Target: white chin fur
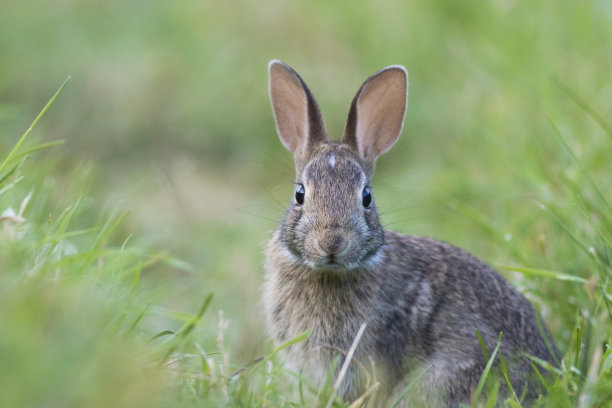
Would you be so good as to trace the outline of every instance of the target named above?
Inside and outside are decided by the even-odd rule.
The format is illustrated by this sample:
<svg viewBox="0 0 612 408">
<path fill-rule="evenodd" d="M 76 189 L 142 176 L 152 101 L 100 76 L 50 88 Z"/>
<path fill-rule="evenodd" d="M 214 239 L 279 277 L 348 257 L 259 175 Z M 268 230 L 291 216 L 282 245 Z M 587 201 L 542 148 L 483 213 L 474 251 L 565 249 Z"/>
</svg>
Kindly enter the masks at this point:
<svg viewBox="0 0 612 408">
<path fill-rule="evenodd" d="M 384 251 L 385 246 L 381 246 L 374 255 L 373 255 L 366 260 L 361 262 L 343 262 L 342 260 L 338 260 L 336 264 L 329 264 L 325 262 L 320 262 L 304 257 L 299 257 L 293 254 L 289 249 L 282 245 L 281 248 L 283 255 L 289 263 L 296 265 L 300 264 L 304 265 L 313 270 L 318 271 L 333 271 L 338 272 L 343 270 L 348 271 L 360 268 L 372 269 L 376 267 L 383 262 L 384 256 Z"/>
</svg>

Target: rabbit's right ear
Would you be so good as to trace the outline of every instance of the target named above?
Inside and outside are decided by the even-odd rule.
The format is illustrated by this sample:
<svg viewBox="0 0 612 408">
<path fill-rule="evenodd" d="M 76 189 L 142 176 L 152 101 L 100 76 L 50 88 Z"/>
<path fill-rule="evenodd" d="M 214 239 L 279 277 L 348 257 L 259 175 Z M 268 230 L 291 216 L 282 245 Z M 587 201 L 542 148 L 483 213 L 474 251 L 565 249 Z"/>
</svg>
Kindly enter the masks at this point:
<svg viewBox="0 0 612 408">
<path fill-rule="evenodd" d="M 396 65 L 387 67 L 369 77 L 361 87 L 355 96 L 351 105 L 342 141 L 350 146 L 360 157 L 366 166 L 369 173 L 373 171 L 374 162 L 378 156 L 388 151 L 397 140 L 401 132 L 407 105 L 408 75 L 404 67 Z"/>
<path fill-rule="evenodd" d="M 272 60 L 269 64 L 269 92 L 278 134 L 284 146 L 289 150 L 295 153 L 296 157 L 306 157 L 312 148 L 321 142 L 326 140 L 325 124 L 315 99 L 299 75 L 288 65 L 278 60 Z"/>
</svg>

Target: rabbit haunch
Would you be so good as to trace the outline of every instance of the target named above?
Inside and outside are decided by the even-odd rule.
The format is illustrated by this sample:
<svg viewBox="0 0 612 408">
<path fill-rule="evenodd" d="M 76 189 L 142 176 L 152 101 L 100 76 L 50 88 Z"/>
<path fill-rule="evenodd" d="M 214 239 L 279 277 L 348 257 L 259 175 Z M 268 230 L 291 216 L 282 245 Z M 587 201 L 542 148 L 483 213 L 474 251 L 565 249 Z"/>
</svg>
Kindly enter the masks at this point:
<svg viewBox="0 0 612 408">
<path fill-rule="evenodd" d="M 539 330 L 534 310 L 526 299 L 495 271 L 483 262 L 459 248 L 427 238 L 407 236 L 383 229 L 379 221 L 374 200 L 364 205 L 363 198 L 369 188 L 376 158 L 390 149 L 401 133 L 406 106 L 407 72 L 401 67 L 391 66 L 368 78 L 352 101 L 342 142 L 330 142 L 316 101 L 298 74 L 285 64 L 274 60 L 270 65 L 270 94 L 277 130 L 283 144 L 294 153 L 297 184 L 301 198 L 292 202 L 280 227 L 266 247 L 264 302 L 269 326 L 277 342 L 287 341 L 308 330 L 313 330 L 309 338 L 286 349 L 285 356 L 289 365 L 315 381 L 323 381 L 335 356 L 343 356 L 349 349 L 362 323 L 368 324 L 353 358 L 361 364 L 352 363 L 337 393 L 346 401 L 355 400 L 365 391 L 365 367 L 371 367 L 383 386 L 373 404 L 377 404 L 404 386 L 421 367 L 428 367 L 415 392 L 406 401 L 453 406 L 469 401 L 486 363 L 476 332 L 480 332 L 488 351 L 496 346 L 499 333 L 503 332 L 501 351 L 508 366 L 515 388 L 521 393 L 531 375 L 530 361 L 521 354 L 526 353 L 551 362 L 556 349 L 546 329 Z M 536 383 L 528 386 L 528 398 L 536 398 Z"/>
</svg>

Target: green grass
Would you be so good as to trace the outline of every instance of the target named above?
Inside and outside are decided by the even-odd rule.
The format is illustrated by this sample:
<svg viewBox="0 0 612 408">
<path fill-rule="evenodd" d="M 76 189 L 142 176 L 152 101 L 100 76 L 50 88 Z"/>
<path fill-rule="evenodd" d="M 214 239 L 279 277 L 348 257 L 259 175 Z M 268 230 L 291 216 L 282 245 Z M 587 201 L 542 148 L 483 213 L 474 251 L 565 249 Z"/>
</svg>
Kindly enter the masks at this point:
<svg viewBox="0 0 612 408">
<path fill-rule="evenodd" d="M 95 2 L 33 0 L 3 4 L 0 23 L 0 406 L 324 406 L 334 400 L 332 379 L 320 391 L 285 368 L 266 333 L 259 301 L 262 278 L 262 246 L 281 218 L 292 191 L 292 159 L 277 140 L 267 99 L 266 68 L 269 59 L 282 58 L 301 73 L 320 103 L 332 138 L 341 132 L 351 97 L 366 76 L 388 64 L 405 64 L 410 74 L 410 99 L 403 135 L 392 151 L 379 160 L 374 185 L 383 223 L 393 230 L 447 240 L 493 264 L 539 309 L 564 357 L 557 368 L 534 361 L 549 392 L 540 405 L 602 407 L 612 403 L 611 301 L 612 249 L 612 134 L 610 73 L 612 69 L 612 9 L 606 1 L 494 1 L 483 3 L 389 0 L 384 4 L 342 1 L 252 2 L 240 0 L 222 8 L 212 2 L 119 1 Z M 521 396 L 503 402 L 500 390 L 507 379 L 484 375 L 478 406 L 517 405 Z M 45 103 L 68 74 L 73 77 L 48 110 Z"/>
</svg>

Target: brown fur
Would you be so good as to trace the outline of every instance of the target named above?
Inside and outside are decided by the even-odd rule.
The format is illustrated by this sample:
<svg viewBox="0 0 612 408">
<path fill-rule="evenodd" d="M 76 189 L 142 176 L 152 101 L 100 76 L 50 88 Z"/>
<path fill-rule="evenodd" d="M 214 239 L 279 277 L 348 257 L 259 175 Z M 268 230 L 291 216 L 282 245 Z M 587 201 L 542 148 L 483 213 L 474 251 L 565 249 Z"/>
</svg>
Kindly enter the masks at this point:
<svg viewBox="0 0 612 408">
<path fill-rule="evenodd" d="M 469 402 L 485 365 L 484 354 L 475 333 L 479 331 L 489 352 L 495 348 L 499 332 L 503 332 L 501 351 L 509 368 L 515 389 L 520 393 L 531 375 L 529 361 L 520 353 L 528 353 L 550 362 L 557 351 L 548 333 L 543 331 L 553 350 L 548 349 L 536 323 L 536 315 L 529 302 L 492 268 L 461 249 L 429 238 L 406 236 L 383 229 L 378 219 L 375 202 L 365 209 L 361 198 L 365 187 L 369 188 L 376 158 L 395 143 L 402 128 L 406 99 L 407 75 L 401 67 L 390 67 L 370 77 L 360 89 L 353 102 L 342 143 L 329 142 L 314 98 L 300 77 L 286 65 L 275 61 L 270 64 L 271 97 L 280 138 L 294 152 L 297 185 L 304 185 L 304 203 L 291 203 L 281 226 L 267 246 L 264 303 L 269 326 L 277 342 L 283 342 L 311 329 L 310 338 L 287 349 L 286 358 L 289 365 L 315 381 L 324 380 L 334 356 L 349 349 L 362 323 L 368 324 L 356 350 L 355 359 L 367 365 L 371 362 L 382 385 L 377 405 L 399 390 L 423 367 L 428 367 L 415 392 L 406 400 L 418 404 L 455 406 Z M 353 363 L 337 393 L 348 402 L 364 393 L 364 372 Z M 537 396 L 536 383 L 529 384 L 529 399 Z M 300 123 L 278 123 L 278 117 L 304 121 Z M 294 84 L 283 92 L 278 80 Z M 301 137 L 291 129 L 305 129 L 309 130 Z"/>
</svg>

